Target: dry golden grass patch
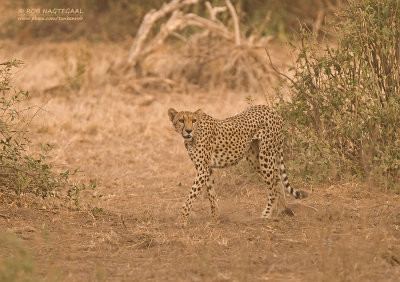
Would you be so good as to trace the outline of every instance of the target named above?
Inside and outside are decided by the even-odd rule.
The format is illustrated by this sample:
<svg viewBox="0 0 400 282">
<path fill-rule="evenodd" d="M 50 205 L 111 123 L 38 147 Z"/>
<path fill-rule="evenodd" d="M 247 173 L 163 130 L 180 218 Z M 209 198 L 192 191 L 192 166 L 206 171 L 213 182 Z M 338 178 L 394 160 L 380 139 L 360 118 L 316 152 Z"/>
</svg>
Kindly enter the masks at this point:
<svg viewBox="0 0 400 282">
<path fill-rule="evenodd" d="M 27 61 L 27 67 L 16 78 L 21 87 L 36 89 L 29 103 L 43 106 L 44 111 L 39 112 L 32 124 L 32 138 L 36 143 L 49 142 L 56 145 L 53 151 L 54 163 L 64 167 L 80 167 L 84 173 L 79 177 L 95 179 L 98 183 L 97 193 L 104 195 L 101 199 L 82 198 L 83 209 L 79 211 L 58 207 L 27 204 L 21 207 L 0 201 L 0 229 L 21 239 L 25 248 L 32 253 L 33 274 L 45 280 L 70 281 L 263 281 L 396 281 L 400 275 L 400 196 L 374 188 L 351 183 L 332 186 L 304 187 L 311 195 L 302 201 L 287 197 L 289 207 L 294 213 L 293 217 L 282 215 L 271 221 L 263 221 L 259 217 L 267 199 L 267 193 L 258 178 L 243 164 L 228 170 L 216 172 L 216 186 L 221 212 L 220 222 L 212 223 L 208 200 L 203 196 L 196 202 L 187 229 L 182 229 L 174 225 L 195 174 L 195 170 L 186 153 L 181 138 L 174 132 L 167 116 L 168 107 L 195 110 L 199 108 L 216 117 L 223 118 L 239 112 L 246 107 L 248 93 L 238 94 L 219 92 L 168 93 L 151 90 L 140 94 L 124 92 L 122 87 L 103 81 L 111 55 L 118 47 L 110 46 L 109 51 L 92 48 L 92 57 L 98 58 L 101 71 L 93 66 L 93 82 L 86 84 L 79 90 L 68 89 L 46 92 L 47 80 L 56 81 L 52 87 L 63 82 L 63 75 L 56 70 L 62 51 L 45 52 L 41 55 L 30 51 L 29 47 L 19 48 L 15 55 Z M 48 60 L 49 67 L 44 73 L 34 69 L 35 61 Z M 254 93 L 255 103 L 263 103 L 263 95 Z M 67 44 L 58 48 L 71 50 Z M 0 253 L 4 253 L 4 246 L 0 244 Z M 7 250 L 15 255 L 16 249 Z"/>
</svg>

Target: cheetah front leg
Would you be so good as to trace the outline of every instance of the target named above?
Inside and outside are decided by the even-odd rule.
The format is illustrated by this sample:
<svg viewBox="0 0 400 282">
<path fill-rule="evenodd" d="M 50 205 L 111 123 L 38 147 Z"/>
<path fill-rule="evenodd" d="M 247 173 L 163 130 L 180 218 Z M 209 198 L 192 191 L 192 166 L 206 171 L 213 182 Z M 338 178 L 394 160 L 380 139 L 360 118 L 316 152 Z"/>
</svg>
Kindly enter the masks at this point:
<svg viewBox="0 0 400 282">
<path fill-rule="evenodd" d="M 210 175 L 209 179 L 206 183 L 207 190 L 208 194 L 209 201 L 210 201 L 212 217 L 215 222 L 218 218 L 218 210 L 217 197 L 214 188 L 213 189 L 214 183 L 213 171 L 214 170 L 210 169 Z"/>
<path fill-rule="evenodd" d="M 182 212 L 180 217 L 179 222 L 182 227 L 186 226 L 190 211 L 194 202 L 199 194 L 200 194 L 201 189 L 209 180 L 210 176 L 210 172 L 208 168 L 209 167 L 205 167 L 201 168 L 197 165 L 197 174 L 194 182 L 191 189 L 190 193 L 183 206 Z"/>
</svg>

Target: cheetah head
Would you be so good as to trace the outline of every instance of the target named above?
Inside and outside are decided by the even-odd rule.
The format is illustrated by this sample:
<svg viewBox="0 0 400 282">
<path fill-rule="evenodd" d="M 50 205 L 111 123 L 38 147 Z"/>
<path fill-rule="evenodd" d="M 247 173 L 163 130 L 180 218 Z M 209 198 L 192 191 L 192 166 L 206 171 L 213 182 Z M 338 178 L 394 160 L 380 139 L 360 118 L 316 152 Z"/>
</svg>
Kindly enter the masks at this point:
<svg viewBox="0 0 400 282">
<path fill-rule="evenodd" d="M 184 140 L 191 141 L 196 134 L 197 125 L 198 123 L 197 122 L 203 112 L 199 109 L 198 110 L 194 112 L 184 111 L 178 112 L 174 109 L 170 108 L 168 112 L 169 117 L 176 131 L 183 136 Z"/>
</svg>

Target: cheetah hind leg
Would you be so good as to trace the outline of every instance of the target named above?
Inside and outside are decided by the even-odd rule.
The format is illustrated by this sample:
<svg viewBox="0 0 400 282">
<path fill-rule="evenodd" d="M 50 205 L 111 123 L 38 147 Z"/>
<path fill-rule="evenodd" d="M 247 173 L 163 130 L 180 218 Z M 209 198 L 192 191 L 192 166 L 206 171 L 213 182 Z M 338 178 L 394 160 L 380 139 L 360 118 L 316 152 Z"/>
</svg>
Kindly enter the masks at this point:
<svg viewBox="0 0 400 282">
<path fill-rule="evenodd" d="M 267 206 L 263 212 L 261 218 L 270 218 L 271 214 L 274 210 L 274 208 L 280 208 L 282 199 L 281 195 L 276 194 L 276 196 L 272 195 L 274 190 L 278 189 L 277 187 L 273 187 L 273 183 L 274 181 L 272 177 L 272 170 L 268 167 L 272 165 L 268 161 L 263 154 L 260 155 L 260 150 L 259 148 L 260 140 L 256 139 L 251 142 L 251 143 L 246 155 L 246 159 L 251 167 L 257 172 L 263 176 L 268 186 L 270 195 L 269 196 Z M 280 202 L 274 201 L 275 198 L 279 198 Z M 285 206 L 285 199 L 283 199 L 282 205 Z M 263 164 L 260 167 L 260 161 Z M 274 174 L 280 176 L 276 173 L 276 169 Z"/>
<path fill-rule="evenodd" d="M 256 172 L 261 173 L 260 167 L 259 156 L 259 140 L 256 139 L 252 141 L 246 155 L 246 159 L 249 164 Z"/>
<path fill-rule="evenodd" d="M 278 213 L 286 214 L 292 216 L 293 212 L 287 208 L 286 203 L 286 198 L 283 184 L 287 184 L 282 182 L 282 176 L 287 180 L 286 172 L 285 172 L 283 164 L 283 157 L 280 160 L 283 167 L 279 166 L 281 170 L 275 169 L 275 186 L 270 191 L 270 195 L 274 189 L 277 191 L 277 202 L 275 202 L 273 206 L 271 204 L 269 211 L 267 210 L 268 204 L 262 214 L 261 218 L 270 218 L 272 212 L 276 209 Z M 260 142 L 257 138 L 251 142 L 251 143 L 246 155 L 246 159 L 251 167 L 257 172 L 264 176 L 264 178 L 268 178 L 269 174 L 263 172 L 262 169 L 266 166 L 260 167 L 259 146 Z M 265 157 L 260 160 L 265 164 L 266 162 Z M 273 197 L 269 196 L 268 202 L 270 202 Z M 281 158 L 284 152 L 280 152 Z M 270 182 L 274 183 L 274 181 Z M 268 181 L 267 179 L 264 180 Z"/>
<path fill-rule="evenodd" d="M 273 210 L 275 210 L 279 194 L 279 189 L 278 185 L 279 176 L 276 172 L 278 168 L 276 162 L 276 155 L 273 147 L 272 149 L 270 145 L 272 140 L 265 139 L 267 140 L 259 140 L 259 169 L 261 174 L 264 179 L 266 186 L 268 190 L 268 199 L 266 207 L 262 213 L 262 218 L 271 218 Z"/>
<path fill-rule="evenodd" d="M 284 193 L 282 196 L 282 189 L 278 189 L 280 188 L 279 182 L 280 178 L 278 173 L 278 169 L 276 169 L 272 172 L 273 174 L 271 184 L 269 188 L 269 194 L 267 204 L 265 209 L 264 209 L 262 213 L 261 218 L 269 219 L 271 218 L 273 213 L 275 212 L 279 212 L 277 208 L 284 209 L 285 209 L 286 205 Z M 281 207 L 279 206 L 284 205 Z"/>
</svg>

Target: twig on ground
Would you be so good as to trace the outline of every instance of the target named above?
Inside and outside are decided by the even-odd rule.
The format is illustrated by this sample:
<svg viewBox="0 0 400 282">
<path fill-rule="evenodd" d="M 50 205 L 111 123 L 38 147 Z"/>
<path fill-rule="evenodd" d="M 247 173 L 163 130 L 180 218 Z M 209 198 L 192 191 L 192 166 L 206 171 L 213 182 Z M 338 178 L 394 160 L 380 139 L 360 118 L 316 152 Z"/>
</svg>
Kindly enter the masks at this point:
<svg viewBox="0 0 400 282">
<path fill-rule="evenodd" d="M 92 217 L 94 226 L 97 226 L 96 219 L 92 213 L 91 211 L 87 211 L 88 214 Z"/>
<path fill-rule="evenodd" d="M 21 172 L 22 172 L 28 175 L 33 177 L 34 175 L 29 172 L 19 168 L 13 166 L 5 165 L 0 165 L 0 168 L 4 168 L 11 169 Z"/>
<path fill-rule="evenodd" d="M 298 204 L 299 204 L 306 207 L 314 210 L 318 213 L 319 212 L 318 209 L 312 206 L 307 205 L 299 202 Z"/>
<path fill-rule="evenodd" d="M 127 227 L 123 218 L 123 216 L 121 213 L 120 218 L 122 223 L 125 229 L 127 230 Z"/>
<path fill-rule="evenodd" d="M 372 206 L 368 206 L 360 207 L 360 209 L 367 209 L 365 208 L 370 209 L 375 208 L 383 206 L 398 208 L 400 208 L 400 206 L 387 203 L 383 203 L 385 204 L 381 204 Z"/>
</svg>

